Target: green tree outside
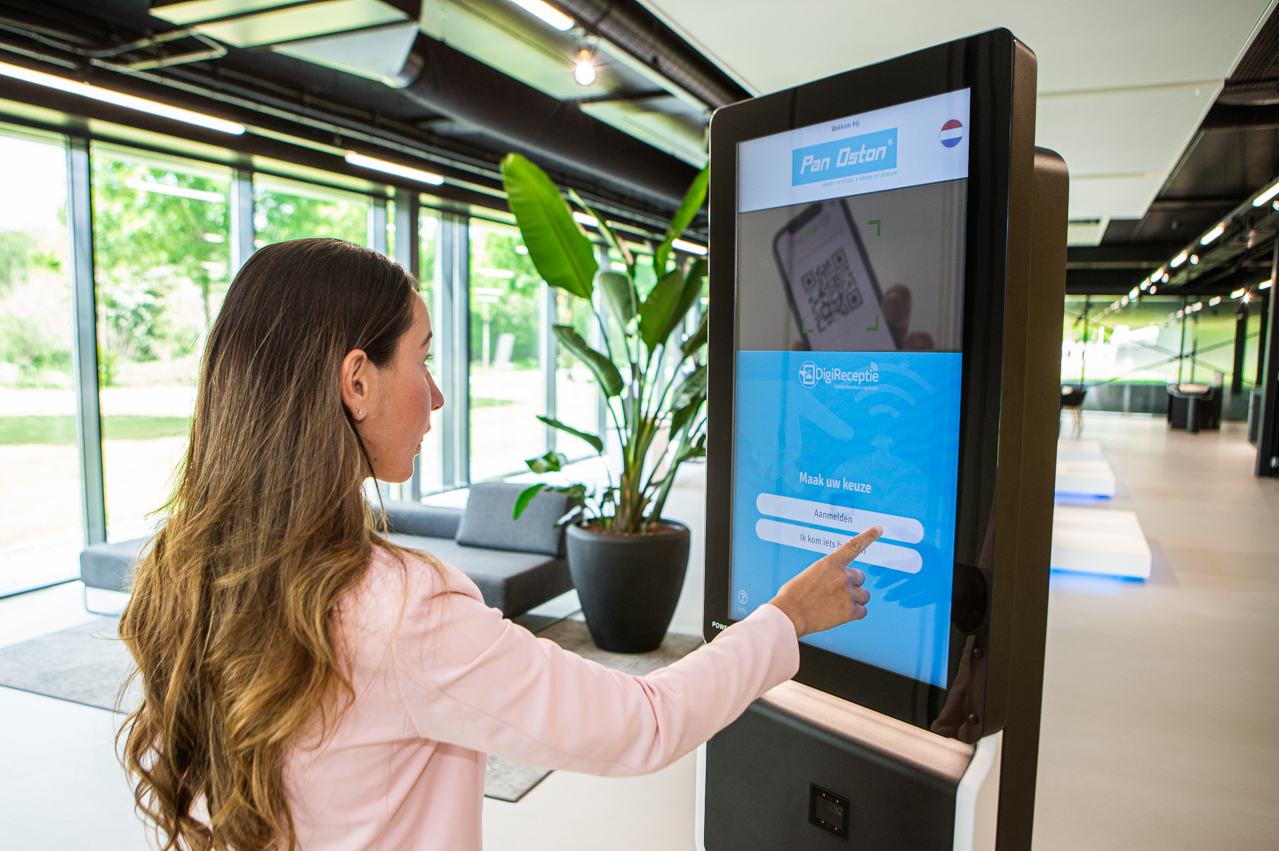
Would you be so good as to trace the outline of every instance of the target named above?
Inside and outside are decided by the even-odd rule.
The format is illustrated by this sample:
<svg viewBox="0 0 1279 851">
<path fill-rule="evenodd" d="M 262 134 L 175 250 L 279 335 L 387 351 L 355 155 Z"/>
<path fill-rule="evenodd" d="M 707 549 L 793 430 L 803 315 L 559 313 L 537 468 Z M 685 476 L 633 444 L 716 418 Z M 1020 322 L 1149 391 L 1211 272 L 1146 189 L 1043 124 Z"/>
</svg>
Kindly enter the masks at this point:
<svg viewBox="0 0 1279 851">
<path fill-rule="evenodd" d="M 486 359 L 483 347 L 485 321 L 489 323 L 490 365 L 502 334 L 509 333 L 515 335 L 510 365 L 517 369 L 537 369 L 540 363 L 539 350 L 541 290 L 542 282 L 527 254 L 519 252 L 523 244 L 518 232 L 473 223 L 471 242 L 471 287 L 470 346 L 473 365 L 482 365 Z M 511 278 L 494 276 L 484 270 L 513 273 Z M 484 290 L 502 291 L 499 295 Z"/>
<path fill-rule="evenodd" d="M 229 182 L 98 154 L 93 163 L 95 265 L 102 352 L 107 380 L 114 378 L 115 366 L 121 361 L 146 362 L 185 356 L 196 351 L 213 320 L 229 283 L 228 203 Z M 181 315 L 175 304 L 175 294 L 185 284 L 197 289 L 202 322 Z"/>
</svg>

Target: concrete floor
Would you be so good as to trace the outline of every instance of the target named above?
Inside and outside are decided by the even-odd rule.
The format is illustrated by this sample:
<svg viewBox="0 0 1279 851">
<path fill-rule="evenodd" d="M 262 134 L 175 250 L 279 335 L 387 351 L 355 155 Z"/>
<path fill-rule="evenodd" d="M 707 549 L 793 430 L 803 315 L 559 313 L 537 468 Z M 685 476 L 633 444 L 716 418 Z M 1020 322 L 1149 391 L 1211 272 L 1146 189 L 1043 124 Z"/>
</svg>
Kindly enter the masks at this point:
<svg viewBox="0 0 1279 851">
<path fill-rule="evenodd" d="M 1111 506 L 1137 511 L 1155 556 L 1152 580 L 1143 584 L 1063 574 L 1053 577 L 1034 851 L 1168 851 L 1172 849 L 1274 849 L 1279 846 L 1279 480 L 1256 480 L 1251 474 L 1253 452 L 1237 426 L 1193 436 L 1169 432 L 1159 420 L 1087 418 L 1083 438 L 1099 440 L 1119 485 Z M 140 851 L 148 845 L 110 747 L 114 716 L 102 711 L 0 688 L 0 837 L 0 848 Z M 640 778 L 606 779 L 556 772 L 518 803 L 485 802 L 487 849 L 692 849 L 694 768 L 691 756 L 659 773 Z M 0 645 L 81 623 L 79 585 L 70 584 L 0 600 Z M 701 553 L 700 471 L 692 469 L 672 500 L 672 514 L 693 526 L 695 552 Z M 700 606 L 701 560 L 695 556 L 676 620 L 683 631 L 695 630 Z"/>
<path fill-rule="evenodd" d="M 1279 849 L 1279 480 L 1252 477 L 1255 450 L 1245 441 L 1241 424 L 1227 423 L 1221 432 L 1169 432 L 1163 420 L 1086 418 L 1082 437 L 1100 441 L 1118 484 L 1111 507 L 1136 511 L 1153 552 L 1152 578 L 1144 583 L 1055 574 L 1051 595 L 1034 849 L 1038 851 L 1125 849 Z"/>
</svg>

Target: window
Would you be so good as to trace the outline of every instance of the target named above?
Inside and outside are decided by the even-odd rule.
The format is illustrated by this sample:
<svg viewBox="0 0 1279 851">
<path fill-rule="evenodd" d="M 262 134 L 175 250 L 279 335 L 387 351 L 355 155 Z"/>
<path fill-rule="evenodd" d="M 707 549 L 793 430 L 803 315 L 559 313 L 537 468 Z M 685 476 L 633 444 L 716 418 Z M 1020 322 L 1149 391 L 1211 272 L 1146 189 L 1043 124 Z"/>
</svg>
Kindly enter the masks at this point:
<svg viewBox="0 0 1279 851">
<path fill-rule="evenodd" d="M 194 408 L 201 353 L 229 282 L 229 169 L 95 144 L 92 150 L 95 275 L 105 490 L 108 542 L 148 535 L 176 483 L 174 473 L 183 458 Z"/>
<path fill-rule="evenodd" d="M 255 243 L 258 247 L 288 240 L 312 237 L 331 237 L 362 245 L 368 245 L 370 197 L 311 184 L 263 175 L 256 175 L 254 179 L 254 220 L 256 235 Z"/>
<path fill-rule="evenodd" d="M 585 432 L 602 436 L 604 432 L 600 422 L 601 405 L 598 386 L 589 368 L 565 346 L 560 345 L 557 350 L 556 388 L 555 397 L 556 407 L 555 418 L 569 426 Z M 557 324 L 572 326 L 593 348 L 601 349 L 601 333 L 589 302 L 559 290 L 554 290 L 557 303 Z M 574 460 L 595 455 L 595 450 L 584 441 L 558 430 L 555 434 L 556 449 Z"/>
<path fill-rule="evenodd" d="M 524 460 L 546 452 L 546 427 L 534 417 L 545 412 L 546 388 L 542 354 L 545 349 L 545 287 L 529 258 L 517 228 L 472 219 L 470 230 L 470 477 L 473 483 L 526 470 Z"/>
<path fill-rule="evenodd" d="M 78 576 L 78 551 L 82 547 L 80 481 L 75 429 L 76 396 L 73 390 L 71 317 L 66 225 L 66 155 L 60 137 L 7 130 L 0 134 L 0 196 L 11 201 L 0 206 L 0 574 L 0 595 Z"/>
<path fill-rule="evenodd" d="M 443 317 L 439 283 L 437 277 L 436 257 L 440 222 L 439 215 L 435 210 L 423 209 L 419 215 L 419 269 L 420 293 L 431 315 L 433 328 L 438 328 Z M 446 419 L 442 411 L 431 414 L 432 427 L 423 440 L 419 464 L 421 493 L 428 494 L 443 490 L 443 435 Z M 438 386 L 442 384 L 449 349 L 436 331 L 431 347 L 432 357 L 431 372 Z"/>
<path fill-rule="evenodd" d="M 1064 315 L 1062 373 L 1062 382 L 1118 382 L 1140 384 L 1195 383 L 1232 383 L 1237 301 L 1226 299 L 1212 306 L 1206 298 L 1155 295 L 1100 316 L 1110 302 L 1106 297 L 1067 296 Z M 1256 340 L 1246 340 L 1243 377 L 1245 387 L 1251 385 L 1255 377 Z M 1256 336 L 1260 319 L 1249 316 L 1248 333 Z"/>
</svg>

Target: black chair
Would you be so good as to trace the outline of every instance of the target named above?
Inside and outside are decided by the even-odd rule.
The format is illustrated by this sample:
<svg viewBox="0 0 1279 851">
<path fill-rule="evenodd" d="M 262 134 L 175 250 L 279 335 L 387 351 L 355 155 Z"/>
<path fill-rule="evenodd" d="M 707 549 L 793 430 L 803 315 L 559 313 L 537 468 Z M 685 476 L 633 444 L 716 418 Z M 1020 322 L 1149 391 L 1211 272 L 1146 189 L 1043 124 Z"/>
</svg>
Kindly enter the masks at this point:
<svg viewBox="0 0 1279 851">
<path fill-rule="evenodd" d="M 1079 435 L 1082 429 L 1082 410 L 1087 388 L 1082 385 L 1061 385 L 1061 410 L 1071 412 L 1074 434 Z"/>
</svg>

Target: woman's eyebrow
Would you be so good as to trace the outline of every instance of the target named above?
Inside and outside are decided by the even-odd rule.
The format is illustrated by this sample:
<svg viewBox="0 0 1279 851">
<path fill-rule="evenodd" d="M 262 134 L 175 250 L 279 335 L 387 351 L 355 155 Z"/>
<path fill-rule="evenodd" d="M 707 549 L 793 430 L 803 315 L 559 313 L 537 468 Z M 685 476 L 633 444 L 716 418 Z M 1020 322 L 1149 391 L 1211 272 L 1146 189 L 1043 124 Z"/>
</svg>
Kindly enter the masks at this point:
<svg viewBox="0 0 1279 851">
<path fill-rule="evenodd" d="M 428 333 L 422 344 L 422 347 L 425 348 L 429 346 L 430 342 L 433 337 L 433 330 L 428 332 Z"/>
</svg>

